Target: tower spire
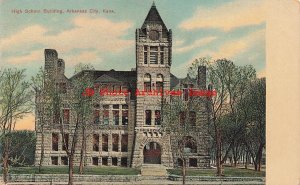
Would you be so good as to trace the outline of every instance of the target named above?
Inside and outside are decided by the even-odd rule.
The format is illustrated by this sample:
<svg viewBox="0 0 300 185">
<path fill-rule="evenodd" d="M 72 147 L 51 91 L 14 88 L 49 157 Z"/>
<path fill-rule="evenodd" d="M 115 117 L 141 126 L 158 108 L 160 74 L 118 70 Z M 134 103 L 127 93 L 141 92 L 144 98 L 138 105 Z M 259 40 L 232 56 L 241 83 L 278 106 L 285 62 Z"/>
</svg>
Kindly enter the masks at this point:
<svg viewBox="0 0 300 185">
<path fill-rule="evenodd" d="M 155 5 L 155 1 L 153 0 L 152 7 L 153 7 L 157 6 Z"/>
</svg>

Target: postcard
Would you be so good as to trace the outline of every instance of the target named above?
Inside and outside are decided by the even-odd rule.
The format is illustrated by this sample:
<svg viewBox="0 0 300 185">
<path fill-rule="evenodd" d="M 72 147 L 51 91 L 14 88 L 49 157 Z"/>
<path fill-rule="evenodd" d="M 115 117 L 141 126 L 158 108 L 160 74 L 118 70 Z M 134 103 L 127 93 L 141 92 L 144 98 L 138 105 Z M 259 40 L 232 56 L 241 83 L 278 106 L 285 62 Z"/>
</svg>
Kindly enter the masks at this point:
<svg viewBox="0 0 300 185">
<path fill-rule="evenodd" d="M 0 88 L 1 162 L 2 182 L 6 184 L 80 184 L 199 184 L 208 182 L 218 184 L 224 183 L 235 184 L 268 184 L 266 178 L 269 156 L 266 136 L 268 120 L 266 113 L 268 105 L 266 101 L 267 88 L 266 65 L 268 46 L 266 32 L 268 21 L 267 2 L 259 0 L 248 1 L 240 0 L 217 1 L 203 0 L 178 1 L 168 0 L 124 0 L 58 1 L 40 0 L 14 1 L 2 0 L 0 9 L 1 39 Z"/>
</svg>

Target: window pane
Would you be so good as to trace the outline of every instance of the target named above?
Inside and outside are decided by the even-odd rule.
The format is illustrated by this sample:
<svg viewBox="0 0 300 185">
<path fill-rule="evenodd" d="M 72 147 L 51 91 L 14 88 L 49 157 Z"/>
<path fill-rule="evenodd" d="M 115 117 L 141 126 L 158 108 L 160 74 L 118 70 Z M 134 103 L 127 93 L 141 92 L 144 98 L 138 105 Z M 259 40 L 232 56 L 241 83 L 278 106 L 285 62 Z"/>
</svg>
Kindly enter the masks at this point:
<svg viewBox="0 0 300 185">
<path fill-rule="evenodd" d="M 128 110 L 123 110 L 122 113 L 122 125 L 128 125 Z"/>
<path fill-rule="evenodd" d="M 95 110 L 94 113 L 94 122 L 95 124 L 99 124 L 100 122 L 99 118 L 100 112 L 99 110 Z"/>
<path fill-rule="evenodd" d="M 185 119 L 186 115 L 185 112 L 181 111 L 179 114 L 179 119 L 181 120 L 179 120 L 181 125 L 183 125 L 185 123 Z"/>
<path fill-rule="evenodd" d="M 156 89 L 158 92 L 162 92 L 163 90 L 163 82 L 156 82 Z"/>
<path fill-rule="evenodd" d="M 58 151 L 58 134 L 56 133 L 52 133 L 52 150 L 54 151 Z"/>
<path fill-rule="evenodd" d="M 103 134 L 102 137 L 102 151 L 108 151 L 108 135 L 107 134 Z"/>
<path fill-rule="evenodd" d="M 161 119 L 160 110 L 155 110 L 155 125 L 161 125 Z"/>
<path fill-rule="evenodd" d="M 190 111 L 189 114 L 189 118 L 190 120 L 189 121 L 191 125 L 191 126 L 195 126 L 196 124 L 196 113 L 194 111 Z"/>
<path fill-rule="evenodd" d="M 145 121 L 146 125 L 151 125 L 151 110 L 146 110 L 145 113 Z"/>
<path fill-rule="evenodd" d="M 127 152 L 128 150 L 128 136 L 129 135 L 126 134 L 122 135 L 121 142 L 121 152 Z"/>
<path fill-rule="evenodd" d="M 144 82 L 144 91 L 149 92 L 151 91 L 151 83 L 149 82 Z"/>
<path fill-rule="evenodd" d="M 62 142 L 62 150 L 64 150 L 68 149 L 69 139 L 69 134 L 64 134 L 64 138 L 65 146 Z"/>
<path fill-rule="evenodd" d="M 119 144 L 118 146 L 119 142 L 119 135 L 117 134 L 112 134 L 113 144 L 113 149 L 112 150 L 117 152 L 118 150 L 118 148 Z"/>
<path fill-rule="evenodd" d="M 119 111 L 114 110 L 113 113 L 113 121 L 114 125 L 119 125 Z"/>
<path fill-rule="evenodd" d="M 93 134 L 93 151 L 99 151 L 99 135 L 97 134 Z"/>
<path fill-rule="evenodd" d="M 63 110 L 64 118 L 64 124 L 69 124 L 70 114 L 70 110 L 69 109 L 65 109 Z"/>
<path fill-rule="evenodd" d="M 108 125 L 109 123 L 109 111 L 108 110 L 104 110 L 103 113 L 103 123 L 104 125 Z"/>
</svg>

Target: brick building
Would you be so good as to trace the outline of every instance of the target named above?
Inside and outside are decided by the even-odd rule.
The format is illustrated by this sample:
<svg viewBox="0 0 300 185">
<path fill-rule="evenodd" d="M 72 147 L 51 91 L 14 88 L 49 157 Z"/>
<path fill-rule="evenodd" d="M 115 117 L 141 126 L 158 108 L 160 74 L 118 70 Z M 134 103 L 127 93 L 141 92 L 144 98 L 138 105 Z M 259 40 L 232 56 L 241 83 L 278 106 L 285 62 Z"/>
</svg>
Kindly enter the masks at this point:
<svg viewBox="0 0 300 185">
<path fill-rule="evenodd" d="M 53 79 L 62 89 L 63 100 L 62 105 L 66 102 L 70 101 L 72 90 L 72 82 L 81 75 L 88 75 L 92 80 L 97 91 L 104 88 L 117 91 L 130 91 L 129 95 L 104 96 L 99 100 L 95 100 L 93 109 L 94 120 L 90 122 L 88 129 L 86 139 L 87 143 L 85 164 L 89 166 L 95 165 L 104 166 L 116 166 L 139 167 L 145 163 L 156 164 L 160 164 L 167 167 L 172 167 L 180 165 L 180 161 L 172 150 L 172 136 L 165 133 L 161 128 L 161 96 L 151 96 L 135 95 L 136 89 L 147 91 L 158 90 L 156 91 L 178 89 L 182 90 L 190 88 L 206 89 L 206 69 L 203 67 L 198 69 L 198 79 L 195 85 L 189 77 L 180 79 L 170 73 L 172 61 L 172 31 L 166 27 L 159 14 L 154 4 L 153 4 L 142 26 L 136 30 L 136 68 L 130 71 L 119 71 L 111 70 L 107 71 L 91 70 L 86 70 L 79 73 L 68 79 L 64 74 L 65 68 L 64 60 L 58 58 L 58 53 L 53 49 L 45 49 L 45 70 L 47 77 Z M 68 165 L 68 159 L 62 145 L 62 136 L 59 129 L 59 124 L 49 117 L 45 123 L 42 123 L 37 114 L 36 119 L 37 142 L 36 147 L 36 165 L 39 163 L 41 150 L 41 125 L 44 124 L 43 128 L 45 137 L 45 154 L 43 165 Z M 194 120 L 198 119 L 195 125 L 195 130 L 191 135 L 197 142 L 196 146 L 186 146 L 189 155 L 188 166 L 193 167 L 208 167 L 210 162 L 208 147 L 209 140 L 207 124 L 207 112 L 204 106 L 199 110 L 195 110 L 193 113 Z M 71 133 L 74 123 L 74 111 L 66 105 L 61 109 L 64 119 L 64 124 L 69 125 L 65 131 Z M 79 137 L 74 164 L 78 165 L 79 161 L 81 142 L 81 137 Z M 69 137 L 68 134 L 64 137 Z"/>
</svg>

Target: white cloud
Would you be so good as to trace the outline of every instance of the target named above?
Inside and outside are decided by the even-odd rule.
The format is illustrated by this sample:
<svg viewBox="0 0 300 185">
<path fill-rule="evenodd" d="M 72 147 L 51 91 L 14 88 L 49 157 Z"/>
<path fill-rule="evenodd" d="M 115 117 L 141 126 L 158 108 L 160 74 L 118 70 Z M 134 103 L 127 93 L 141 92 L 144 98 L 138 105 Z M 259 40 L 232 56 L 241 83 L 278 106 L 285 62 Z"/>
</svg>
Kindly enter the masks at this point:
<svg viewBox="0 0 300 185">
<path fill-rule="evenodd" d="M 43 59 L 42 51 L 38 50 L 34 50 L 36 51 L 33 51 L 28 54 L 27 54 L 20 56 L 15 56 L 11 57 L 6 60 L 8 63 L 17 65 L 18 64 L 25 64 L 30 63 L 34 61 L 42 61 Z"/>
<path fill-rule="evenodd" d="M 221 29 L 224 31 L 229 31 L 236 28 L 251 25 L 257 25 L 265 22 L 266 17 L 265 16 L 265 0 L 235 0 L 237 1 L 229 2 L 216 8 L 198 7 L 196 11 L 192 17 L 182 22 L 179 27 L 185 30 L 191 30 L 205 28 L 214 28 Z"/>
<path fill-rule="evenodd" d="M 212 57 L 212 59 L 219 59 L 226 58 L 230 60 L 234 60 L 236 56 L 240 55 L 245 53 L 265 39 L 265 31 L 266 30 L 263 29 L 256 31 L 249 34 L 241 38 L 240 38 L 226 42 L 225 43 L 214 50 L 204 50 L 199 53 L 196 55 L 190 60 L 185 63 L 180 67 L 185 67 L 190 66 L 195 59 L 203 57 Z M 256 55 L 252 57 L 258 57 Z"/>
<path fill-rule="evenodd" d="M 173 44 L 174 47 L 179 47 L 183 45 L 185 41 L 182 39 L 176 39 Z"/>
<path fill-rule="evenodd" d="M 102 60 L 98 54 L 97 55 L 97 51 L 82 51 L 84 52 L 77 53 L 77 54 L 72 56 L 69 61 L 67 61 L 68 64 L 77 65 L 75 64 L 82 63 L 91 63 L 93 61 L 97 61 L 98 63 L 102 61 Z"/>
<path fill-rule="evenodd" d="M 190 45 L 179 47 L 175 47 L 174 52 L 179 53 L 184 53 L 196 48 L 198 48 L 205 45 L 210 43 L 216 39 L 217 37 L 212 36 L 210 37 L 202 38 L 195 41 Z"/>
<path fill-rule="evenodd" d="M 132 40 L 123 39 L 122 37 L 126 35 L 128 30 L 132 25 L 132 23 L 127 21 L 119 22 L 113 22 L 104 18 L 100 18 L 82 17 L 78 16 L 73 19 L 74 28 L 59 33 L 55 35 L 47 35 L 48 29 L 40 25 L 34 25 L 27 27 L 12 35 L 2 39 L 0 42 L 0 49 L 2 52 L 14 50 L 29 48 L 29 46 L 33 46 L 37 44 L 41 44 L 48 48 L 54 48 L 60 53 L 66 54 L 75 48 L 80 49 L 94 49 L 100 52 L 119 52 L 133 45 L 134 41 Z M 37 58 L 37 52 L 32 52 L 31 54 L 20 57 L 9 58 L 10 63 L 17 63 L 28 62 L 30 58 Z M 87 59 L 96 58 L 96 53 L 88 52 L 90 53 L 84 52 L 79 56 Z M 39 51 L 42 56 L 43 50 Z"/>
</svg>

